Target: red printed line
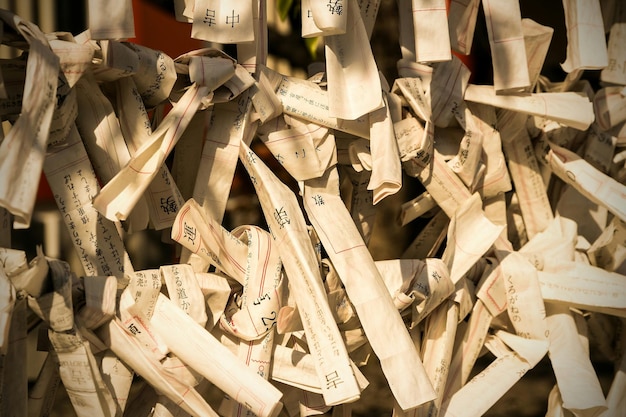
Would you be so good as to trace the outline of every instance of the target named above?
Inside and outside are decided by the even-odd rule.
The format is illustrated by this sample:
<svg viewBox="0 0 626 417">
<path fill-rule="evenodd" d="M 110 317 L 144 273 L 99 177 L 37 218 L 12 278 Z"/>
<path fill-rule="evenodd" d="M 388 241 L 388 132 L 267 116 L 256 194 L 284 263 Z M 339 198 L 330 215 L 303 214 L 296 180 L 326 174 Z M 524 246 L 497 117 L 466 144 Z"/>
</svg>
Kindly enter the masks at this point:
<svg viewBox="0 0 626 417">
<path fill-rule="evenodd" d="M 502 168 L 503 169 L 499 169 L 499 171 L 500 175 L 495 176 L 488 181 L 489 182 L 485 181 L 484 180 L 483 185 L 480 189 L 484 189 L 488 186 L 496 183 L 500 181 L 506 177 L 506 169 Z"/>
<path fill-rule="evenodd" d="M 205 85 L 206 85 L 206 82 L 204 74 L 205 74 L 204 63 L 204 61 L 201 56 L 200 59 L 200 61 L 202 69 L 202 84 Z"/>
<path fill-rule="evenodd" d="M 187 206 L 186 208 L 179 213 L 178 225 L 179 231 L 174 240 L 179 241 L 183 232 L 183 224 L 184 218 L 186 215 L 190 210 L 190 206 Z"/>
<path fill-rule="evenodd" d="M 223 245 L 219 244 L 220 240 L 220 235 L 213 225 L 213 224 L 209 223 L 208 225 L 210 230 L 217 241 L 222 250 L 224 250 L 225 254 L 225 256 L 230 262 L 233 265 L 239 270 L 242 272 L 245 272 L 245 268 L 241 266 L 235 258 L 231 255 L 230 254 Z"/>
<path fill-rule="evenodd" d="M 444 7 L 442 8 L 428 8 L 416 9 L 412 9 L 413 14 L 414 13 L 419 12 L 440 11 L 446 11 L 446 8 Z"/>
<path fill-rule="evenodd" d="M 257 415 L 261 414 L 265 414 L 263 412 L 267 406 L 265 402 L 261 400 L 258 396 L 254 395 L 254 392 L 249 390 L 245 390 L 242 386 L 239 391 L 235 396 L 235 400 L 241 403 L 243 402 L 238 400 L 240 396 L 239 393 L 243 391 L 245 391 L 246 392 L 248 396 L 252 397 L 260 406 L 258 410 L 259 411 L 254 410 Z"/>
<path fill-rule="evenodd" d="M 79 165 L 83 162 L 90 159 L 86 156 L 84 156 L 77 160 L 71 162 L 65 165 L 61 166 L 57 169 L 49 172 L 46 172 L 46 175 L 49 176 L 55 175 L 60 172 L 64 171 L 68 168 Z"/>
<path fill-rule="evenodd" d="M 153 173 L 149 171 L 142 171 L 133 167 L 132 164 L 130 164 L 128 165 L 129 169 L 130 169 L 138 174 L 147 175 L 152 175 Z"/>
<path fill-rule="evenodd" d="M 503 312 L 506 308 L 506 303 L 502 306 L 500 306 L 492 296 L 490 291 L 493 286 L 496 282 L 499 277 L 499 276 L 495 279 L 494 279 L 488 287 L 486 293 L 488 298 L 499 310 L 499 312 Z"/>
<path fill-rule="evenodd" d="M 288 136 L 277 139 L 271 140 L 273 139 L 267 140 L 266 144 L 267 143 L 276 143 L 284 140 L 296 138 L 301 137 L 308 135 L 310 135 L 315 132 L 319 131 L 321 129 L 326 129 L 328 128 L 320 125 L 317 128 L 309 132 L 309 131 L 305 132 L 305 133 Z"/>
<path fill-rule="evenodd" d="M 183 398 L 184 399 L 179 402 L 176 404 L 180 406 L 184 401 L 185 403 L 184 397 L 189 393 L 190 389 L 191 388 L 187 388 L 181 395 Z"/>
<path fill-rule="evenodd" d="M 246 311 L 250 320 L 257 334 L 260 333 L 251 314 L 249 309 L 246 309 Z M 247 364 L 249 364 L 249 360 L 251 352 L 250 353 L 251 349 L 248 350 L 248 355 L 245 362 Z M 252 343 L 251 341 L 250 343 Z"/>
<path fill-rule="evenodd" d="M 336 254 L 340 254 L 342 253 L 351 251 L 358 248 L 364 247 L 366 246 L 364 243 L 362 244 L 349 247 L 339 250 L 335 249 L 335 247 L 332 242 L 332 241 L 326 232 L 326 231 L 322 226 L 321 231 L 328 240 L 333 250 Z M 323 224 L 317 219 L 317 215 L 316 217 L 315 214 L 312 209 L 309 217 L 314 218 L 318 223 L 319 224 Z"/>
<path fill-rule="evenodd" d="M 499 39 L 494 39 L 493 42 L 494 44 L 505 43 L 513 42 L 518 41 L 523 41 L 523 37 L 513 37 L 509 38 Z"/>
<path fill-rule="evenodd" d="M 193 97 L 192 97 L 182 113 L 177 123 L 172 136 L 175 136 L 179 130 L 181 124 L 184 117 L 187 113 L 194 102 L 200 90 L 200 89 L 196 87 L 196 91 L 194 93 Z M 165 155 L 169 154 L 174 144 L 174 143 L 173 139 L 168 145 L 168 146 L 166 150 Z"/>
<path fill-rule="evenodd" d="M 259 296 L 263 295 L 263 289 L 265 285 L 265 281 L 267 272 L 267 269 L 269 265 L 269 262 L 271 250 L 271 240 L 267 238 L 268 246 L 265 252 L 265 258 L 262 269 L 262 274 L 259 291 Z M 260 239 L 261 235 L 260 232 L 256 229 L 255 230 L 256 232 Z"/>
<path fill-rule="evenodd" d="M 567 29 L 568 32 L 572 30 L 578 29 L 579 26 L 592 27 L 598 28 L 602 28 L 603 34 L 604 32 L 604 27 L 603 25 L 593 24 L 594 23 L 577 22 L 576 24 L 572 26 Z"/>
</svg>

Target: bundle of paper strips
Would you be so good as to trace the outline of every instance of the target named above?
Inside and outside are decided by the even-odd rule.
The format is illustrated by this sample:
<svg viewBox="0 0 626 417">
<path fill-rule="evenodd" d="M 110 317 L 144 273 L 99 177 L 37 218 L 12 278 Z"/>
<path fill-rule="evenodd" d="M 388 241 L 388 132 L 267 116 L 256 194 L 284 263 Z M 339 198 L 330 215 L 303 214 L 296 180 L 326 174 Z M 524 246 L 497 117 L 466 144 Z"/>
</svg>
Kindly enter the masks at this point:
<svg viewBox="0 0 626 417">
<path fill-rule="evenodd" d="M 325 68 L 304 80 L 269 69 L 266 0 L 175 0 L 176 20 L 190 23 L 190 36 L 216 46 L 174 57 L 134 42 L 132 0 L 89 0 L 89 30 L 75 36 L 65 32 L 46 33 L 8 10 L 0 10 L 2 42 L 25 53 L 0 62 L 0 109 L 4 130 L 0 145 L 0 416 L 50 416 L 61 381 L 77 416 L 348 416 L 369 391 L 363 368 L 375 356 L 393 399 L 390 416 L 482 416 L 531 369 L 548 356 L 557 382 L 546 400 L 548 416 L 626 416 L 626 359 L 623 326 L 626 310 L 626 7 L 618 0 L 562 0 L 567 34 L 565 79 L 556 83 L 541 74 L 554 30 L 521 16 L 519 0 L 482 0 L 493 67 L 493 85 L 472 85 L 470 69 L 457 57 L 471 51 L 480 0 L 398 0 L 401 59 L 397 62 L 398 79 L 384 79 L 369 45 L 381 0 L 301 0 L 302 37 L 323 41 Z M 47 179 L 83 270 L 74 272 L 67 261 L 47 257 L 41 249 L 33 260 L 11 246 L 12 229 L 31 227 L 41 173 Z M 381 260 L 370 246 L 377 204 L 403 188 L 403 178 L 416 178 L 426 191 L 402 205 L 400 222 L 408 227 L 418 217 L 424 225 L 400 258 Z M 124 238 L 147 228 L 163 231 L 181 256 L 164 260 L 158 269 L 134 270 Z M 224 217 L 237 164 L 246 169 L 265 221 L 225 230 Z M 37 345 L 49 353 L 34 383 L 27 379 L 27 332 L 43 321 Z M 590 356 L 590 337 L 615 366 L 611 388 L 603 391 Z M 277 164 L 293 177 L 296 192 L 276 175 Z M 494 360 L 483 369 L 476 369 L 477 359 L 488 352 Z M 600 83 L 592 84 L 582 76 L 585 70 L 598 71 Z M 236 44 L 235 58 L 222 51 L 225 44 Z"/>
</svg>

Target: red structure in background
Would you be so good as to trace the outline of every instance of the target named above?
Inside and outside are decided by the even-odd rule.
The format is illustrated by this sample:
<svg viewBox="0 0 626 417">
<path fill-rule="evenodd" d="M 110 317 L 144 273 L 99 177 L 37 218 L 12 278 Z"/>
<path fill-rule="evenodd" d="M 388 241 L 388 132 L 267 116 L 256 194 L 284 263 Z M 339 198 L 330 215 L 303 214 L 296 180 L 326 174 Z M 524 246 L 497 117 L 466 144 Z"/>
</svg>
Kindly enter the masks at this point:
<svg viewBox="0 0 626 417">
<path fill-rule="evenodd" d="M 175 58 L 184 53 L 203 47 L 203 42 L 199 40 L 191 38 L 191 24 L 183 22 L 176 21 L 174 16 L 161 8 L 153 4 L 148 0 L 133 0 L 133 6 L 136 37 L 128 40 L 131 42 L 137 43 L 150 48 L 162 51 L 171 57 Z"/>
<path fill-rule="evenodd" d="M 453 50 L 452 49 L 452 54 L 459 58 L 464 64 L 468 67 L 472 74 L 474 73 L 473 62 L 473 60 L 471 54 L 469 55 L 464 55 Z M 452 0 L 446 0 L 446 6 L 447 12 L 449 15 L 450 5 Z"/>
</svg>

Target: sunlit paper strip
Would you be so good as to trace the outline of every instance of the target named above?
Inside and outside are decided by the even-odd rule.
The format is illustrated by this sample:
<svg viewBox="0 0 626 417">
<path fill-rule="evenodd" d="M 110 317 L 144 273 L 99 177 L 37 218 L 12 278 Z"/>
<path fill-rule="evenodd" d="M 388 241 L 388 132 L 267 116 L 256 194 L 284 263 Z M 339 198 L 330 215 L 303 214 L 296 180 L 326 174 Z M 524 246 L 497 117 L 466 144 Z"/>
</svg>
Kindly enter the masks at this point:
<svg viewBox="0 0 626 417">
<path fill-rule="evenodd" d="M 519 0 L 482 0 L 491 52 L 494 76 L 494 91 L 520 90 L 530 85 L 524 39 L 522 30 Z"/>
<path fill-rule="evenodd" d="M 576 70 L 589 69 L 600 69 L 608 66 L 608 57 L 602 13 L 599 0 L 562 0 L 565 16 L 565 20 L 567 31 L 567 59 L 560 65 L 566 73 L 570 73 Z"/>
<path fill-rule="evenodd" d="M 182 133 L 200 105 L 202 100 L 210 91 L 208 87 L 193 84 L 176 104 L 159 127 L 151 136 L 151 140 L 146 142 L 136 153 L 125 167 L 109 182 L 93 200 L 94 207 L 106 217 L 112 220 L 123 220 L 127 219 L 134 206 L 143 194 L 180 137 Z"/>
<path fill-rule="evenodd" d="M 14 227 L 21 228 L 29 228 L 44 159 L 51 121 L 56 102 L 56 95 L 59 67 L 59 59 L 51 50 L 45 37 L 38 27 L 6 10 L 0 10 L 0 19 L 25 38 L 29 45 L 29 49 L 24 86 L 21 114 L 0 145 L 0 206 L 4 207 L 15 216 Z"/>
<path fill-rule="evenodd" d="M 469 84 L 464 95 L 465 100 L 494 106 L 520 112 L 553 120 L 580 130 L 586 130 L 594 120 L 593 106 L 587 97 L 574 92 L 497 95 L 491 86 Z"/>
<path fill-rule="evenodd" d="M 338 175 L 335 168 L 330 168 L 321 179 L 306 180 L 304 191 L 304 204 L 306 211 L 339 275 L 356 310 L 364 330 L 373 349 L 377 355 L 395 398 L 403 409 L 410 409 L 434 398 L 434 392 L 403 322 L 363 241 L 338 193 Z M 359 269 L 350 268 L 354 264 L 359 264 Z M 393 344 L 387 343 L 390 338 L 395 339 Z"/>
<path fill-rule="evenodd" d="M 412 10 L 415 48 L 415 62 L 431 62 L 446 61 L 451 59 L 450 35 L 449 34 L 447 13 L 445 0 L 412 0 Z"/>
<path fill-rule="evenodd" d="M 348 25 L 351 29 L 344 34 L 325 37 L 325 50 L 328 85 L 328 92 L 329 114 L 340 119 L 354 120 L 370 112 L 383 106 L 381 85 L 377 66 L 373 56 L 365 28 L 355 0 L 348 0 L 349 6 L 347 12 Z"/>
<path fill-rule="evenodd" d="M 329 307 L 318 267 L 315 253 L 311 243 L 304 218 L 295 196 L 265 165 L 259 157 L 242 142 L 240 149 L 240 159 L 248 171 L 254 185 L 271 232 L 278 245 L 280 255 L 302 319 L 311 351 L 316 361 L 316 368 L 322 387 L 325 401 L 329 405 L 352 401 L 359 397 L 360 391 L 352 370 L 345 346 Z"/>
<path fill-rule="evenodd" d="M 227 1 L 217 0 L 196 0 L 194 6 L 192 30 L 191 37 L 217 43 L 228 44 L 247 42 L 254 42 L 254 34 L 253 3 L 249 0 L 231 0 Z"/>
</svg>

